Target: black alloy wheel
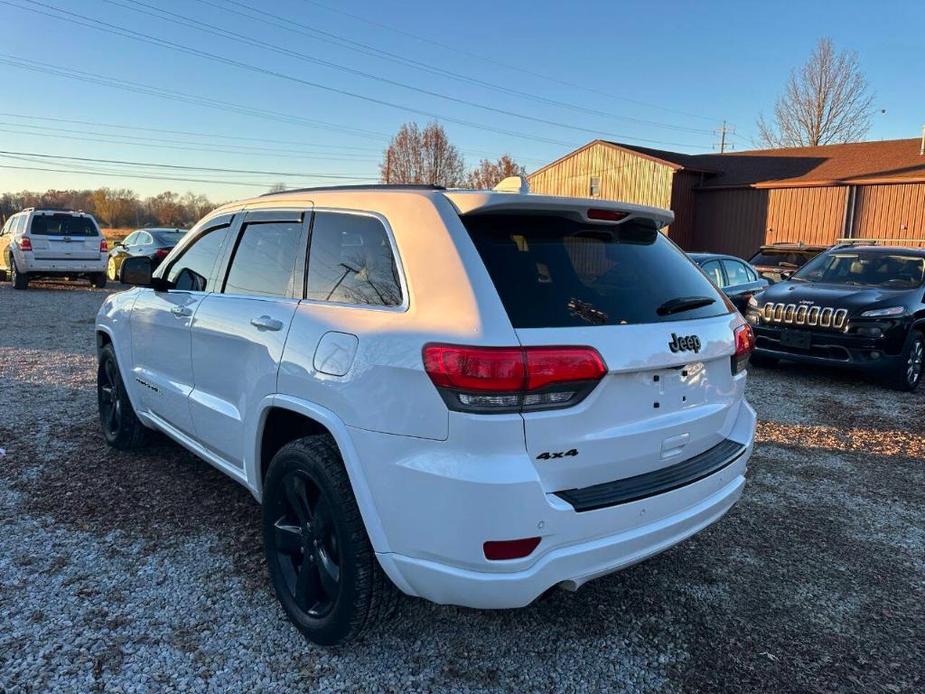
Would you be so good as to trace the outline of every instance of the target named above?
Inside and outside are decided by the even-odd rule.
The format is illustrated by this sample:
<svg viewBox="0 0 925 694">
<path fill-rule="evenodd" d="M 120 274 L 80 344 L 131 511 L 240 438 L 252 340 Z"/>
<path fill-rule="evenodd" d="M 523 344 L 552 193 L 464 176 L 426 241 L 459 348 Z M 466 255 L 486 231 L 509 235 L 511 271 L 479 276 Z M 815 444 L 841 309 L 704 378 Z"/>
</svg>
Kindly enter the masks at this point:
<svg viewBox="0 0 925 694">
<path fill-rule="evenodd" d="M 111 343 L 107 344 L 100 350 L 97 379 L 98 406 L 101 426 L 106 442 L 117 449 L 128 450 L 140 447 L 144 442 L 146 429 L 137 417 L 126 392 Z"/>
<path fill-rule="evenodd" d="M 282 481 L 284 492 L 279 516 L 274 523 L 274 546 L 276 558 L 287 589 L 296 606 L 310 618 L 321 619 L 332 612 L 341 590 L 341 574 L 339 544 L 328 501 L 316 482 L 303 469 L 287 472 Z"/>
</svg>

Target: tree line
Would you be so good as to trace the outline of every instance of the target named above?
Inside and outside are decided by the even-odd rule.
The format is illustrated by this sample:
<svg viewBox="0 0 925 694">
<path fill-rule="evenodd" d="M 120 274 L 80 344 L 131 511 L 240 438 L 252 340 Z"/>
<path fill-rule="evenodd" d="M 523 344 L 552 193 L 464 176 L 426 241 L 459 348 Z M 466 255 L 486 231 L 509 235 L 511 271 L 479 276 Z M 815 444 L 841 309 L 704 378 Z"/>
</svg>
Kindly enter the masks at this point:
<svg viewBox="0 0 925 694">
<path fill-rule="evenodd" d="M 189 192 L 183 194 L 167 191 L 143 199 L 130 188 L 100 188 L 95 190 L 48 190 L 44 192 L 26 191 L 0 194 L 0 223 L 4 222 L 10 215 L 28 207 L 37 207 L 80 210 L 93 214 L 101 227 L 143 227 L 147 226 L 190 227 L 216 206 L 206 196 Z"/>
</svg>

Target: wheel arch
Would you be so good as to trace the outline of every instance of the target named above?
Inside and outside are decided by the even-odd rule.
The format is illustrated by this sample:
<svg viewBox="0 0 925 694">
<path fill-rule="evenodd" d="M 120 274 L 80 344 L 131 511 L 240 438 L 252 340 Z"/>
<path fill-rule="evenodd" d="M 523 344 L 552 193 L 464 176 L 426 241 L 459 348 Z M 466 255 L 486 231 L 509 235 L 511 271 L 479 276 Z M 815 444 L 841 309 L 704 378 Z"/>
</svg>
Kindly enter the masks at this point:
<svg viewBox="0 0 925 694">
<path fill-rule="evenodd" d="M 273 453 L 290 441 L 313 433 L 330 435 L 336 444 L 345 468 L 373 549 L 377 553 L 389 552 L 387 539 L 362 466 L 346 425 L 338 416 L 328 409 L 314 403 L 285 395 L 274 395 L 266 397 L 261 404 L 250 460 L 246 462 L 246 475 L 252 491 L 258 500 L 262 500 L 264 476 Z M 284 426 L 290 435 L 277 435 L 275 431 L 267 427 Z"/>
</svg>

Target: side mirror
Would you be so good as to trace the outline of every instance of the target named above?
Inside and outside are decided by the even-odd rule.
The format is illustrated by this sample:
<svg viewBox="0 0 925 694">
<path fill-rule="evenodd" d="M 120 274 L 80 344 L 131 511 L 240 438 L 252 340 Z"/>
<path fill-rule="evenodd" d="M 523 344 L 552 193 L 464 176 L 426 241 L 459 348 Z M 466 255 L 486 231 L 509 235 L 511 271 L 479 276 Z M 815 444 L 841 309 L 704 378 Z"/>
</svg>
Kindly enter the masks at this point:
<svg viewBox="0 0 925 694">
<path fill-rule="evenodd" d="M 121 268 L 121 277 L 123 282 L 130 285 L 137 286 L 148 287 L 152 286 L 152 265 L 151 260 L 147 257 L 140 256 L 127 258 L 123 262 Z"/>
</svg>

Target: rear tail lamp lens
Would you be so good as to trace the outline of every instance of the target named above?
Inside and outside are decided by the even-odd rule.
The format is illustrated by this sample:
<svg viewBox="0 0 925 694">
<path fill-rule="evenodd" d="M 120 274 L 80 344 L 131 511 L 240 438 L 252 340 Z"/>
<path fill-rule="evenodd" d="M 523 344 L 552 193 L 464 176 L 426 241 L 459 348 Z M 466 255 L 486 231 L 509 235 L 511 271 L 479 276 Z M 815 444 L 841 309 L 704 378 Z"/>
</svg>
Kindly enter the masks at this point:
<svg viewBox="0 0 925 694">
<path fill-rule="evenodd" d="M 99 249 L 100 253 L 108 253 L 109 249 L 108 245 L 108 241 L 106 239 L 102 239 L 100 243 L 100 245 Z"/>
<path fill-rule="evenodd" d="M 154 256 L 156 259 L 161 260 L 167 256 L 170 252 L 170 249 L 165 249 L 161 248 L 163 249 L 158 249 L 154 252 Z"/>
<path fill-rule="evenodd" d="M 522 558 L 528 556 L 534 551 L 541 541 L 541 537 L 533 537 L 513 540 L 499 541 L 488 541 L 483 544 L 483 551 L 487 560 L 506 560 Z"/>
<path fill-rule="evenodd" d="M 749 324 L 742 324 L 737 327 L 734 332 L 735 346 L 735 352 L 732 358 L 732 373 L 737 374 L 746 368 L 750 356 L 755 346 L 755 338 L 753 330 Z"/>
<path fill-rule="evenodd" d="M 606 373 L 606 367 L 598 352 L 590 347 L 475 347 L 455 345 L 431 344 L 424 347 L 423 358 L 425 369 L 450 409 L 480 412 L 505 412 L 563 407 L 574 405 L 586 396 Z"/>
<path fill-rule="evenodd" d="M 33 250 L 30 238 L 26 237 L 21 237 L 17 242 L 18 247 L 22 251 L 31 251 Z"/>
</svg>

